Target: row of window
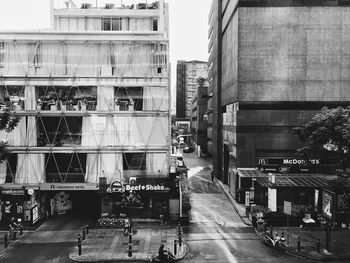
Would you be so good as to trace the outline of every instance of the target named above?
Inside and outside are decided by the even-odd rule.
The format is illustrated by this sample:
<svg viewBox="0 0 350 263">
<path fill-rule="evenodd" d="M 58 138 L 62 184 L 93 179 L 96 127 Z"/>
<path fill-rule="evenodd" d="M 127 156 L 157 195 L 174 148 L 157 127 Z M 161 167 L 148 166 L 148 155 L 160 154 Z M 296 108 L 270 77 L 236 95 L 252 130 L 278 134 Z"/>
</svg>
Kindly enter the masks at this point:
<svg viewBox="0 0 350 263">
<path fill-rule="evenodd" d="M 128 20 L 128 24 L 127 22 L 124 26 L 127 28 L 123 28 L 122 18 L 103 18 L 102 21 L 101 25 L 101 29 L 104 31 L 127 31 L 129 30 L 129 18 Z M 153 31 L 158 31 L 158 19 L 154 18 L 149 22 L 151 23 L 151 27 Z"/>
<path fill-rule="evenodd" d="M 39 88 L 35 91 L 37 100 L 36 110 L 57 110 L 61 111 L 88 110 L 92 111 L 96 110 L 97 102 L 97 87 L 47 87 Z M 147 110 L 157 110 L 166 109 L 166 99 L 164 99 L 164 107 L 161 107 L 164 95 L 166 98 L 166 93 L 165 89 L 159 88 L 151 88 L 152 92 L 144 90 L 144 87 L 115 87 L 114 92 L 114 105 L 108 105 L 107 110 L 127 111 L 132 110 L 138 111 Z M 25 93 L 24 86 L 0 86 L 0 108 L 7 106 L 14 110 L 25 110 L 25 99 L 31 100 L 31 98 L 26 98 Z M 105 99 L 105 103 L 110 103 L 111 99 L 101 97 L 102 101 Z M 108 95 L 113 95 L 108 91 Z"/>
<path fill-rule="evenodd" d="M 54 154 L 45 154 L 45 166 L 46 182 L 59 182 L 62 180 L 62 176 L 66 177 L 64 181 L 68 183 L 69 182 L 84 182 L 84 175 L 86 174 L 87 160 L 87 154 L 85 153 L 72 154 L 62 153 L 56 153 Z M 146 157 L 147 157 L 145 153 L 123 153 L 123 167 L 122 165 L 124 171 L 135 170 L 141 171 L 146 170 Z M 6 163 L 6 178 L 5 183 L 13 183 L 15 180 L 15 176 L 17 171 L 17 167 L 21 167 L 21 164 L 18 164 L 18 158 L 17 154 L 11 154 Z"/>
</svg>

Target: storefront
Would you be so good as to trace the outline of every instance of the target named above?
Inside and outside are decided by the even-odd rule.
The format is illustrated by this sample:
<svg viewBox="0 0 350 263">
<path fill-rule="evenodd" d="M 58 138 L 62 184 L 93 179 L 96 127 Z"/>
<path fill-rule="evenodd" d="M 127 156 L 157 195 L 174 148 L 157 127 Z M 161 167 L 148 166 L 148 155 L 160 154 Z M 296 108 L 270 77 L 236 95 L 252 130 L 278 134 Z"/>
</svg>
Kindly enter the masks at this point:
<svg viewBox="0 0 350 263">
<path fill-rule="evenodd" d="M 47 216 L 52 216 L 68 214 L 74 213 L 80 215 L 90 215 L 94 216 L 95 214 L 99 213 L 99 197 L 97 192 L 98 188 L 98 184 L 88 183 L 44 183 L 40 185 L 42 206 Z"/>
<path fill-rule="evenodd" d="M 148 218 L 159 219 L 160 211 L 165 208 L 171 214 L 174 210 L 174 205 L 172 200 L 176 199 L 176 188 L 175 184 L 167 180 L 158 178 L 143 178 L 138 178 L 138 180 L 132 181 L 131 184 L 118 181 L 116 181 L 104 187 L 100 187 L 101 203 L 101 216 L 110 216 L 121 217 L 128 216 L 134 218 Z"/>
<path fill-rule="evenodd" d="M 5 223 L 9 221 L 11 218 L 15 218 L 15 220 L 24 223 L 34 224 L 38 222 L 44 215 L 41 211 L 39 186 L 2 186 L 1 191 L 1 204 L 0 202 L 1 210 L 0 217 L 1 221 Z"/>
</svg>

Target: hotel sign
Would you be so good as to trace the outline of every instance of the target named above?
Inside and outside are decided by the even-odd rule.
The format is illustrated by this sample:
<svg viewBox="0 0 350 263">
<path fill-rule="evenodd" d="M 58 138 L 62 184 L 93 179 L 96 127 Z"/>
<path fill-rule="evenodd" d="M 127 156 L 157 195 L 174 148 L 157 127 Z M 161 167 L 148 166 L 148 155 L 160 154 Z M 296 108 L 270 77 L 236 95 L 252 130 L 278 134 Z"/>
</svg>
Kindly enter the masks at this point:
<svg viewBox="0 0 350 263">
<path fill-rule="evenodd" d="M 84 191 L 89 190 L 93 191 L 94 190 L 98 190 L 99 187 L 98 184 L 88 183 L 44 183 L 40 185 L 40 190 L 49 191 Z"/>
</svg>

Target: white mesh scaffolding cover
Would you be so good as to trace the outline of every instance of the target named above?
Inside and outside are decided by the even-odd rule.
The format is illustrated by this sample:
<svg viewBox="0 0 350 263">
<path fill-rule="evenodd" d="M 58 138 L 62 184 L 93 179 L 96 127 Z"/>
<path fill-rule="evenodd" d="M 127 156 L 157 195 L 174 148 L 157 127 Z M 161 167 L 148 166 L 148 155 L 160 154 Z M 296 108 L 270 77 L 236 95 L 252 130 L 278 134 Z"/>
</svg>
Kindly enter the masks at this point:
<svg viewBox="0 0 350 263">
<path fill-rule="evenodd" d="M 166 76 L 168 71 L 168 52 L 166 43 L 140 43 L 132 41 L 128 42 L 102 42 L 98 43 L 94 42 L 75 42 L 71 41 L 61 42 L 30 41 L 26 42 L 18 41 L 4 42 L 2 67 L 0 69 L 0 75 L 18 75 L 22 76 L 26 75 L 65 76 L 85 76 L 89 77 L 98 75 L 105 76 L 158 76 L 162 75 Z"/>
<path fill-rule="evenodd" d="M 44 154 L 29 154 L 26 153 L 22 154 L 18 154 L 17 168 L 16 170 L 15 183 L 27 184 L 31 184 L 42 183 L 45 181 L 45 159 Z"/>
</svg>

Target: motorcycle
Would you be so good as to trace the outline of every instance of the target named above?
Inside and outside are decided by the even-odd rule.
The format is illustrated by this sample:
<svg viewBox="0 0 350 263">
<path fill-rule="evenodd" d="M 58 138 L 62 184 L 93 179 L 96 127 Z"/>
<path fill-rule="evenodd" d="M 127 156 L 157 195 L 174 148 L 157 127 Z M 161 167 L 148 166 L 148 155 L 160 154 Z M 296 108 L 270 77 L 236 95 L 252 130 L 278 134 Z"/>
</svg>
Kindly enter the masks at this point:
<svg viewBox="0 0 350 263">
<path fill-rule="evenodd" d="M 153 255 L 149 262 L 152 263 L 173 263 L 177 262 L 176 258 L 173 256 L 169 254 L 168 255 L 165 260 L 160 260 L 159 257 L 154 255 L 154 257 Z"/>
<path fill-rule="evenodd" d="M 270 233 L 266 232 L 262 234 L 262 239 L 264 242 L 265 243 L 270 246 L 275 247 L 279 249 L 284 249 L 287 247 L 286 244 L 286 240 L 284 236 L 279 236 L 276 232 L 276 237 L 272 236 Z"/>
</svg>

